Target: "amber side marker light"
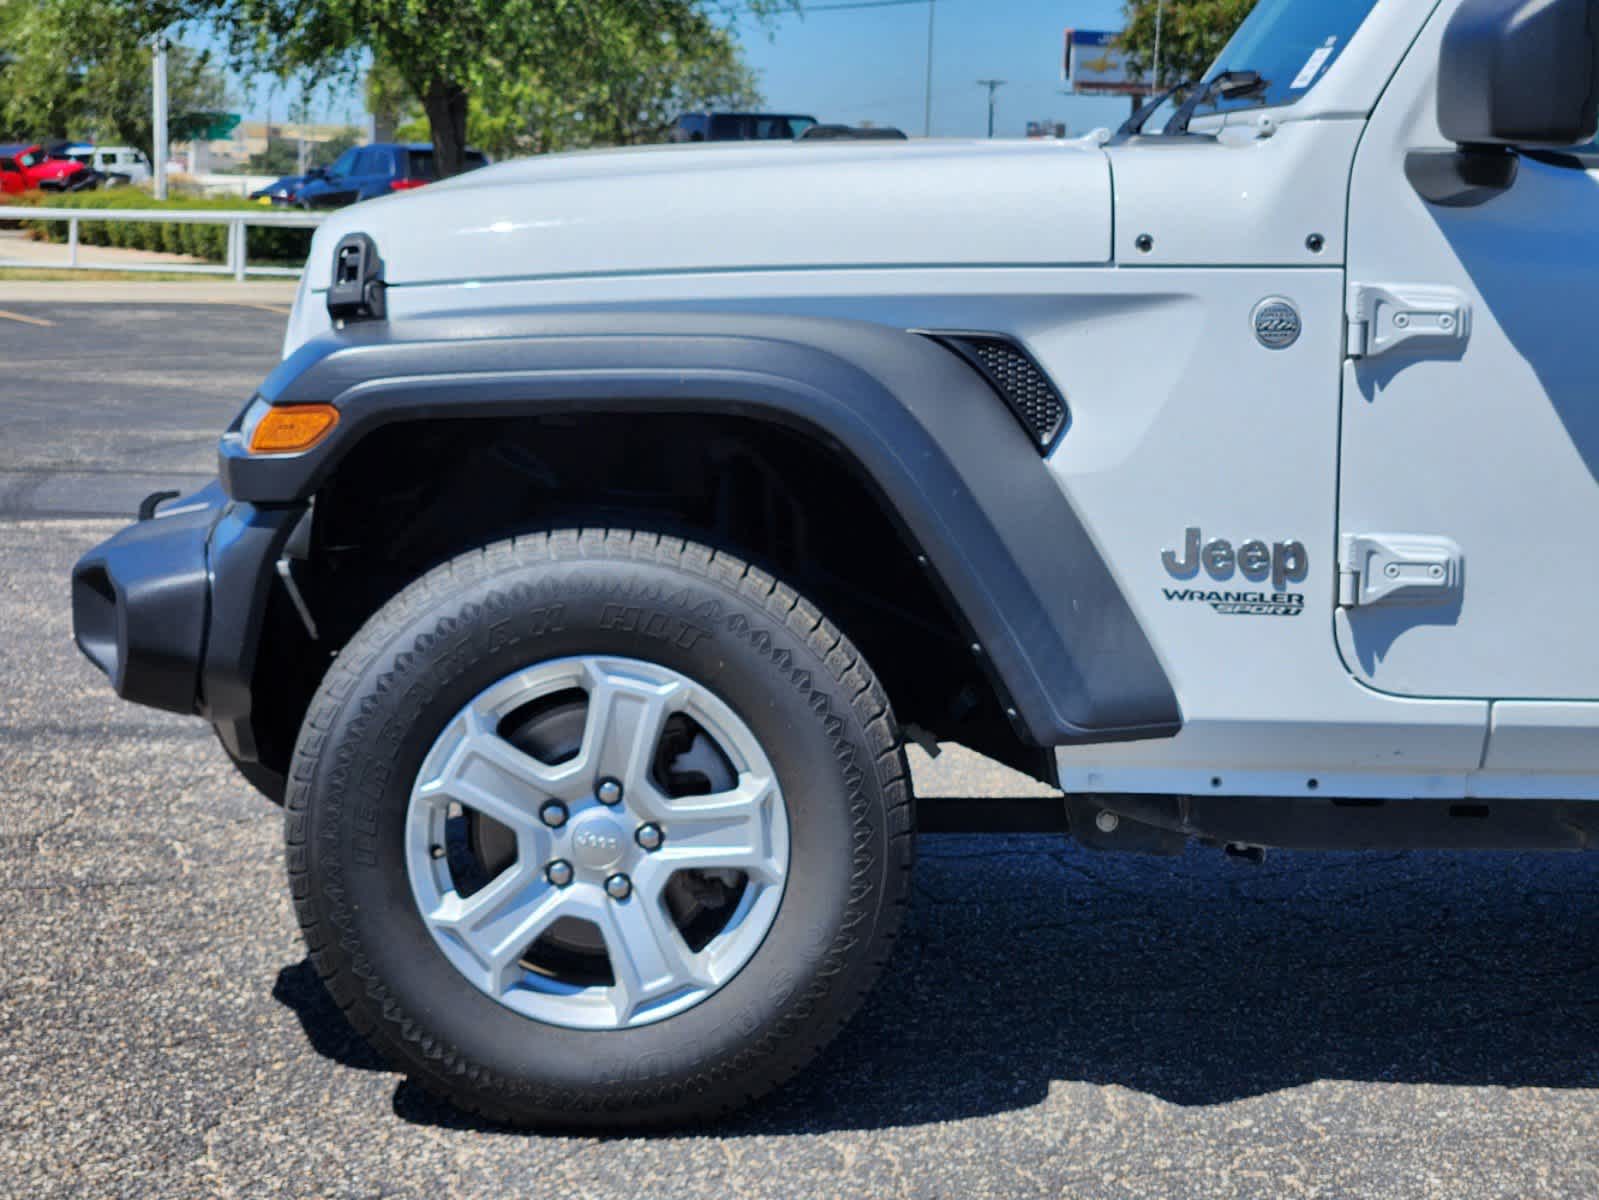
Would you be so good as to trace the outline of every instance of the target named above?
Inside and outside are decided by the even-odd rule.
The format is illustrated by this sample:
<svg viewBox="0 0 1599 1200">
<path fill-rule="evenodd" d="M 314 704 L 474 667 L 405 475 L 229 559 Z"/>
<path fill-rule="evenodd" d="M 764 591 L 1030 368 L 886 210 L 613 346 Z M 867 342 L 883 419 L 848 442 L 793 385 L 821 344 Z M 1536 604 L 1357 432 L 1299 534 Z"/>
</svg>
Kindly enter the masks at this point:
<svg viewBox="0 0 1599 1200">
<path fill-rule="evenodd" d="M 338 423 L 340 413 L 331 404 L 312 404 L 270 407 L 256 425 L 249 438 L 249 451 L 253 454 L 273 454 L 294 453 L 310 449 L 324 439 Z"/>
</svg>

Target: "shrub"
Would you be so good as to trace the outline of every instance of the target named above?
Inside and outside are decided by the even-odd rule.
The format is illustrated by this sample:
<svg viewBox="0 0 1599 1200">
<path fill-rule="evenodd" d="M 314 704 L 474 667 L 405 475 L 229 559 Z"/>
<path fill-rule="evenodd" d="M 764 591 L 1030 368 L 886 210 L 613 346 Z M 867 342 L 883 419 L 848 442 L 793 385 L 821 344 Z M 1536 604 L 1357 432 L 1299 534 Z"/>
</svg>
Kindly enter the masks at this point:
<svg viewBox="0 0 1599 1200">
<path fill-rule="evenodd" d="M 214 263 L 226 262 L 227 226 L 166 222 L 99 222 L 84 219 L 79 226 L 80 244 L 192 255 Z M 191 211 L 255 211 L 254 206 L 236 199 L 178 198 L 159 203 L 139 188 L 125 187 L 105 190 L 61 195 L 35 192 L 7 199 L 18 204 L 77 209 L 137 209 Z M 261 227 L 247 231 L 251 261 L 259 265 L 270 262 L 297 265 L 305 262 L 313 229 Z M 65 221 L 22 221 L 34 237 L 64 244 L 69 234 Z"/>
</svg>

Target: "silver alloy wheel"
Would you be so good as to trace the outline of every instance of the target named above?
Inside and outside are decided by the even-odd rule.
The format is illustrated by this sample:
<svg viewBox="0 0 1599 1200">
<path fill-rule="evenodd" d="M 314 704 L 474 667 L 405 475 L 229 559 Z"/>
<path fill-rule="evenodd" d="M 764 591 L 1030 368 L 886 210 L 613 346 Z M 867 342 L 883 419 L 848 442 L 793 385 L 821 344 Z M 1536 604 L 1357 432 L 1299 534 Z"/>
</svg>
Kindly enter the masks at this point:
<svg viewBox="0 0 1599 1200">
<path fill-rule="evenodd" d="M 430 749 L 412 790 L 406 824 L 406 863 L 415 901 L 437 945 L 456 969 L 485 994 L 531 1019 L 574 1029 L 618 1029 L 655 1022 L 697 1005 L 732 978 L 752 958 L 777 916 L 788 870 L 789 830 L 785 804 L 771 762 L 746 724 L 708 689 L 666 667 L 627 658 L 585 657 L 550 661 L 519 672 L 483 691 L 452 720 Z M 672 798 L 654 779 L 657 752 L 668 721 L 682 713 L 711 739 L 737 775 L 734 788 L 711 794 Z M 499 735 L 503 722 L 532 703 L 577 690 L 588 697 L 580 746 L 574 757 L 554 765 L 536 759 Z M 736 906 L 708 943 L 692 949 L 666 902 L 668 883 L 684 871 L 735 873 L 742 881 Z M 515 859 L 480 887 L 462 894 L 445 851 L 449 819 L 464 810 L 487 818 L 514 836 Z M 559 923 L 582 922 L 596 932 L 610 966 L 610 984 L 576 983 L 528 964 L 528 950 Z M 567 820 L 553 827 L 540 813 L 551 799 L 564 803 Z M 565 885 L 552 883 L 549 867 L 566 863 Z"/>
</svg>

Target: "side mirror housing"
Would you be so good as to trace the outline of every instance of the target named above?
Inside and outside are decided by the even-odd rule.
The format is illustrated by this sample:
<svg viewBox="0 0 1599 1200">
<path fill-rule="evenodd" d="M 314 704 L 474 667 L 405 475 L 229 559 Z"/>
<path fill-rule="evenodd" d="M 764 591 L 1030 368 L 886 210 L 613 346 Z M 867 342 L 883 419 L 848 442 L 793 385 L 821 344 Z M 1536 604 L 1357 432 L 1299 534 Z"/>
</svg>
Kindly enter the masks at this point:
<svg viewBox="0 0 1599 1200">
<path fill-rule="evenodd" d="M 1591 140 L 1599 130 L 1599 0 L 1463 0 L 1445 30 L 1439 67 L 1438 114 L 1444 136 L 1461 146 L 1572 146 Z"/>
</svg>

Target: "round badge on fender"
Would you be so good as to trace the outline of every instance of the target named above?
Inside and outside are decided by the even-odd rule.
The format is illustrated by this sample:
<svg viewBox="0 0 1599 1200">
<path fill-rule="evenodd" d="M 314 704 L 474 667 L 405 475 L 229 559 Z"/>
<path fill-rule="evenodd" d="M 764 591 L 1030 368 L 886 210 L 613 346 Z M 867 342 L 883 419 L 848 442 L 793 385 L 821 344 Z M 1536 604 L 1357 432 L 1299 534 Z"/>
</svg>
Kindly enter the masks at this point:
<svg viewBox="0 0 1599 1200">
<path fill-rule="evenodd" d="M 1257 338 L 1264 347 L 1274 350 L 1286 349 L 1296 343 L 1302 331 L 1302 324 L 1299 312 L 1292 302 L 1282 297 L 1269 297 L 1258 304 L 1252 313 L 1251 322 Z"/>
</svg>

